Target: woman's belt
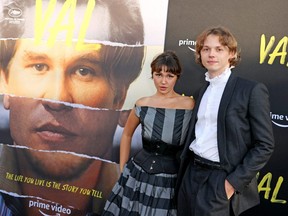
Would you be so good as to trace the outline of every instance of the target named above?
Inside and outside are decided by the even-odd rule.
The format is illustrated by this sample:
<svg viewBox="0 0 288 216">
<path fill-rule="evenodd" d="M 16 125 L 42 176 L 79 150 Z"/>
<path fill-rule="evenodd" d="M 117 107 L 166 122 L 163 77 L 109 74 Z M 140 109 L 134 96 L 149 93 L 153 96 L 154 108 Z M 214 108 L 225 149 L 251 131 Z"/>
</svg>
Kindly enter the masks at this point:
<svg viewBox="0 0 288 216">
<path fill-rule="evenodd" d="M 156 141 L 151 142 L 147 140 L 143 140 L 143 149 L 138 153 L 137 153 L 133 159 L 135 163 L 136 163 L 148 173 L 152 174 L 163 173 L 174 174 L 178 172 L 179 166 L 179 162 L 176 157 L 177 152 L 180 150 L 180 147 L 167 144 L 167 143 Z"/>
<path fill-rule="evenodd" d="M 150 140 L 143 138 L 142 137 L 143 148 L 147 151 L 153 153 L 159 154 L 161 155 L 172 156 L 176 157 L 176 153 L 180 150 L 181 150 L 182 147 L 177 145 L 168 144 L 160 140 Z"/>
</svg>

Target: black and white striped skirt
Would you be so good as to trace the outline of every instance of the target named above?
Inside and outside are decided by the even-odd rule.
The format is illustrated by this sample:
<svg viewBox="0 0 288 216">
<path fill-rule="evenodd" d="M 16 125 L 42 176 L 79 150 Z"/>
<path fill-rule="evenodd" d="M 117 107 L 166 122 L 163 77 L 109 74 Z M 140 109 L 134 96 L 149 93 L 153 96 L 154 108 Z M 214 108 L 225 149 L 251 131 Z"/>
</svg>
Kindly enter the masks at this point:
<svg viewBox="0 0 288 216">
<path fill-rule="evenodd" d="M 118 181 L 113 188 L 104 208 L 103 216 L 118 215 L 124 216 L 128 215 L 133 216 L 156 216 L 177 215 L 176 206 L 173 200 L 177 174 L 168 174 L 164 173 L 156 174 L 150 174 L 145 171 L 131 159 L 125 166 L 121 175 Z"/>
</svg>

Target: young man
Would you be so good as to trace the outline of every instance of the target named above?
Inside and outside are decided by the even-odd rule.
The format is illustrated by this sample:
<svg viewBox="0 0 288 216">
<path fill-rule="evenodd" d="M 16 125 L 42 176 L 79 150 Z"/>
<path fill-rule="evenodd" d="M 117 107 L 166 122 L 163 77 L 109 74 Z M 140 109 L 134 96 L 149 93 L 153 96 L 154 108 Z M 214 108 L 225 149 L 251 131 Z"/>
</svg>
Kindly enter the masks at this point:
<svg viewBox="0 0 288 216">
<path fill-rule="evenodd" d="M 208 70 L 205 75 L 207 82 L 200 91 L 196 102 L 186 143 L 181 158 L 181 166 L 178 178 L 178 216 L 222 216 L 237 215 L 259 203 L 259 197 L 257 187 L 256 174 L 267 163 L 274 149 L 274 141 L 272 127 L 269 113 L 270 109 L 268 91 L 263 84 L 238 77 L 230 70 L 239 62 L 240 58 L 236 40 L 228 29 L 221 27 L 214 27 L 206 30 L 198 36 L 196 48 L 196 61 Z"/>
<path fill-rule="evenodd" d="M 1 59 L 0 64 L 1 76 L 1 89 L 4 94 L 3 106 L 10 111 L 10 131 L 15 145 L 0 145 L 0 166 L 1 174 L 0 189 L 5 192 L 1 201 L 11 210 L 14 215 L 56 215 L 60 209 L 70 215 L 85 215 L 89 213 L 100 213 L 105 202 L 105 193 L 109 193 L 118 176 L 116 165 L 105 160 L 111 160 L 113 137 L 129 85 L 136 79 L 141 71 L 144 54 L 144 29 L 138 1 L 115 0 L 91 1 L 50 1 L 46 0 L 34 1 L 14 1 L 3 1 L 3 20 L 1 17 L 0 35 L 2 39 L 0 43 Z M 24 15 L 15 19 L 22 23 L 11 23 L 10 16 L 18 13 Z M 35 184 L 28 183 L 24 177 L 33 179 Z M 91 191 L 90 195 L 84 194 L 83 189 Z M 85 32 L 85 41 L 80 39 Z"/>
</svg>

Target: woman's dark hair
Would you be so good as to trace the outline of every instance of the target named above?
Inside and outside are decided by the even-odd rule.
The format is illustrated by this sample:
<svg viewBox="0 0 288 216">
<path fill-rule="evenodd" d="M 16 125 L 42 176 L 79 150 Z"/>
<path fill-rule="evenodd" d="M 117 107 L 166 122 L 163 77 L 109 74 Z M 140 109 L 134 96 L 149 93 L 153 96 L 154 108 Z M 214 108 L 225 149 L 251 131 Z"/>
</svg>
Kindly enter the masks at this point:
<svg viewBox="0 0 288 216">
<path fill-rule="evenodd" d="M 151 66 L 151 75 L 153 75 L 153 72 L 160 72 L 164 66 L 166 67 L 166 71 L 164 72 L 168 72 L 172 73 L 177 76 L 178 80 L 180 76 L 182 71 L 182 67 L 181 67 L 179 59 L 175 52 L 173 51 L 168 50 L 155 57 L 150 66 Z"/>
</svg>

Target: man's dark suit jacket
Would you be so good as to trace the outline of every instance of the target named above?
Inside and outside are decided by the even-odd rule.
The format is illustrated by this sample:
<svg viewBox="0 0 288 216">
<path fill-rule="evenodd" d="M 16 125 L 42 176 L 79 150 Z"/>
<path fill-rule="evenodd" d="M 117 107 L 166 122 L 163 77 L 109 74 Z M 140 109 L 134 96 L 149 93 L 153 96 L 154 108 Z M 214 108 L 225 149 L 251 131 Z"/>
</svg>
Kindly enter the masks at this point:
<svg viewBox="0 0 288 216">
<path fill-rule="evenodd" d="M 231 198 L 232 204 L 235 216 L 246 210 L 260 203 L 257 185 L 256 175 L 262 167 L 263 168 L 269 159 L 274 149 L 274 140 L 270 112 L 269 94 L 265 85 L 263 84 L 237 77 L 232 72 L 224 90 L 220 104 L 218 113 L 217 134 L 218 148 L 221 166 L 227 173 L 227 179 L 237 192 Z M 191 158 L 189 158 L 189 146 L 195 138 L 195 124 L 197 120 L 197 114 L 201 99 L 209 83 L 207 82 L 200 90 L 198 99 L 197 98 L 185 144 L 181 157 L 181 162 L 176 189 L 176 195 L 186 169 Z"/>
</svg>

